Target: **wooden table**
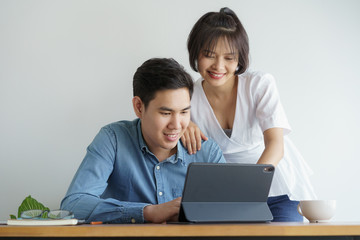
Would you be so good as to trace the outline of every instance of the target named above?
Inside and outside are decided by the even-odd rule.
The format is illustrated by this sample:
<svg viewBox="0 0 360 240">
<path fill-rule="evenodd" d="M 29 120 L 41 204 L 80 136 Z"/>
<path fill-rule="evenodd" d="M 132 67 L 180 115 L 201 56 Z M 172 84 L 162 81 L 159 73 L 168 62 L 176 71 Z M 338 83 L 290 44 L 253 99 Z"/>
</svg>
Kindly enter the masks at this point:
<svg viewBox="0 0 360 240">
<path fill-rule="evenodd" d="M 196 238 L 201 239 L 250 239 L 280 239 L 355 239 L 360 240 L 360 223 L 347 223 L 332 222 L 328 223 L 269 223 L 247 224 L 140 224 L 128 225 L 118 224 L 88 225 L 86 224 L 74 226 L 14 226 L 0 225 L 0 239 L 6 239 L 9 237 L 25 237 L 42 238 L 61 237 L 83 239 L 91 237 L 93 239 L 102 239 L 108 237 L 115 237 L 119 239 L 136 239 L 140 238 L 151 239 L 192 239 Z"/>
</svg>

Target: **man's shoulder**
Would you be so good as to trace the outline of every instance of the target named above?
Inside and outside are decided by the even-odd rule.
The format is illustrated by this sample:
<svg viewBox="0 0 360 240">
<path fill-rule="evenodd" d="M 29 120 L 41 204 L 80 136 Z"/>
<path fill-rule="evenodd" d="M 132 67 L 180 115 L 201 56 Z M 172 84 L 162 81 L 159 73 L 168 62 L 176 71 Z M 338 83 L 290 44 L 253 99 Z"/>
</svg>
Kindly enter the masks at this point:
<svg viewBox="0 0 360 240">
<path fill-rule="evenodd" d="M 211 138 L 209 136 L 208 140 L 204 141 L 203 139 L 202 142 L 202 148 L 215 148 L 213 147 L 220 149 L 219 145 Z"/>
<path fill-rule="evenodd" d="M 132 150 L 137 149 L 139 145 L 139 131 L 137 130 L 139 127 L 139 120 L 127 121 L 129 120 L 122 120 L 124 121 L 119 121 L 108 124 L 102 127 L 96 136 L 91 145 L 103 148 L 110 147 L 112 146 L 115 149 L 122 149 L 126 148 Z"/>
<path fill-rule="evenodd" d="M 125 132 L 133 132 L 133 133 L 137 131 L 137 127 L 139 122 L 139 119 L 135 119 L 131 121 L 129 120 L 123 120 L 115 122 L 105 125 L 102 129 L 109 132 L 114 132 L 112 133 L 117 134 Z"/>
<path fill-rule="evenodd" d="M 196 154 L 192 154 L 190 155 L 185 147 L 181 143 L 182 151 L 184 154 L 185 159 L 187 159 L 191 162 L 220 162 L 225 160 L 219 160 L 224 157 L 222 157 L 222 152 L 219 146 L 213 139 L 209 138 L 207 141 L 202 140 L 201 150 L 197 151 Z"/>
</svg>

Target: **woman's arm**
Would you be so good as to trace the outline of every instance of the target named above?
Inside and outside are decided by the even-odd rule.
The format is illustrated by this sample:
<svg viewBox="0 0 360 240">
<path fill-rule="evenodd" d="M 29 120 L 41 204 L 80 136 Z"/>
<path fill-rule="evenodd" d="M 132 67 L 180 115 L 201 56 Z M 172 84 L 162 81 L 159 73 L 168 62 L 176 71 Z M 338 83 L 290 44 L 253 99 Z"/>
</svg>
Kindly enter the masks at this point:
<svg viewBox="0 0 360 240">
<path fill-rule="evenodd" d="M 283 131 L 283 129 L 281 128 L 269 128 L 271 129 L 267 129 L 264 133 L 264 138 L 265 148 L 262 154 L 257 163 L 258 164 L 271 164 L 275 166 L 276 166 L 283 157 L 284 153 Z"/>
</svg>

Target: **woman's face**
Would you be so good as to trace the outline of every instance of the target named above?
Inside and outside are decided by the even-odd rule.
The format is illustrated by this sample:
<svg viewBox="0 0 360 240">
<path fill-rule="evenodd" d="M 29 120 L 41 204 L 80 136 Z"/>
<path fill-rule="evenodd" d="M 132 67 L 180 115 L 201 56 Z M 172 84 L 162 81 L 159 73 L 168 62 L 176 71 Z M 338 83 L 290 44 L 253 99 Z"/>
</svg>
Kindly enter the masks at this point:
<svg viewBox="0 0 360 240">
<path fill-rule="evenodd" d="M 224 38 L 220 38 L 218 41 L 214 50 L 204 49 L 200 52 L 198 60 L 198 70 L 199 72 L 206 82 L 212 86 L 217 87 L 222 86 L 235 80 L 235 73 L 238 63 L 238 58 L 237 53 L 232 52 L 230 47 L 228 43 Z"/>
</svg>

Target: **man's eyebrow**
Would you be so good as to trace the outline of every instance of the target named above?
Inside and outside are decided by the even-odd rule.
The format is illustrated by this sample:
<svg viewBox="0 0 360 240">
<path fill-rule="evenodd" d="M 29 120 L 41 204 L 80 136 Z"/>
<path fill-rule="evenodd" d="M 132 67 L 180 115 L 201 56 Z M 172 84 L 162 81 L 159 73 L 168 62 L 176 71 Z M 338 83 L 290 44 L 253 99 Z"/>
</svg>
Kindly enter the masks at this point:
<svg viewBox="0 0 360 240">
<path fill-rule="evenodd" d="M 166 107 L 162 106 L 164 107 L 160 107 L 159 110 L 164 111 L 175 111 L 173 109 Z M 192 107 L 190 106 L 187 107 L 181 110 L 182 111 L 188 110 Z"/>
</svg>

